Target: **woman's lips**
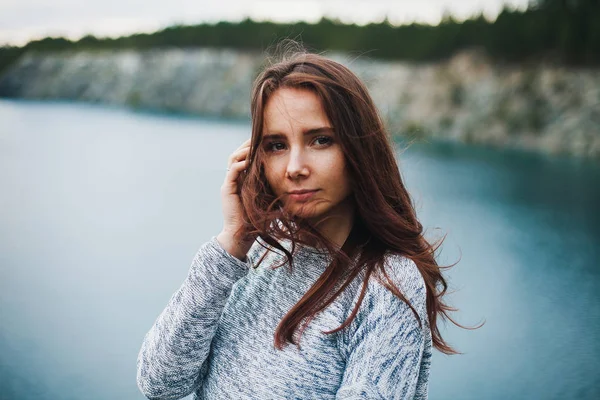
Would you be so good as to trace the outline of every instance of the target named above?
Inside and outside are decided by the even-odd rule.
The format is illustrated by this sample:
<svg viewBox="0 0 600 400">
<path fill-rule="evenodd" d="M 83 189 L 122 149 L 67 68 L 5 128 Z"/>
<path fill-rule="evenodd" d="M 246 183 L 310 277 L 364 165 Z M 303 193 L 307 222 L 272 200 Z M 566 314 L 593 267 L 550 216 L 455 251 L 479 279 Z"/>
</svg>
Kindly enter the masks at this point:
<svg viewBox="0 0 600 400">
<path fill-rule="evenodd" d="M 306 191 L 298 193 L 288 193 L 289 199 L 296 201 L 307 201 L 311 199 L 315 194 L 318 190 L 315 190 L 311 191 Z"/>
</svg>

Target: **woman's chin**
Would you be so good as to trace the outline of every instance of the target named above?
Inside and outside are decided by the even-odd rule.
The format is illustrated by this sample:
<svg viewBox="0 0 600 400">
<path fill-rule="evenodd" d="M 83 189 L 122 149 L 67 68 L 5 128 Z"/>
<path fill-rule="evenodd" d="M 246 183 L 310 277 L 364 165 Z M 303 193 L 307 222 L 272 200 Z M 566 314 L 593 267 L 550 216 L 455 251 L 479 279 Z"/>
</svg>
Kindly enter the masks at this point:
<svg viewBox="0 0 600 400">
<path fill-rule="evenodd" d="M 296 208 L 291 208 L 290 212 L 294 217 L 301 218 L 307 220 L 314 219 L 314 218 L 319 216 L 319 214 L 315 208 L 313 207 L 294 207 Z"/>
</svg>

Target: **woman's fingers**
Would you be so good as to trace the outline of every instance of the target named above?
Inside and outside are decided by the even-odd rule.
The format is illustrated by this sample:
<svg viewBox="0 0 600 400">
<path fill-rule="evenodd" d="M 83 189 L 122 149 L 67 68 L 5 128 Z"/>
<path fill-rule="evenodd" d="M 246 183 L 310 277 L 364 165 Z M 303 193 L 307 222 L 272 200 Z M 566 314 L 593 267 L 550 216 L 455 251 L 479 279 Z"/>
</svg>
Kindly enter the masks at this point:
<svg viewBox="0 0 600 400">
<path fill-rule="evenodd" d="M 237 149 L 233 152 L 229 158 L 228 162 L 228 166 L 230 166 L 234 163 L 238 161 L 241 161 L 245 159 L 249 153 L 251 140 L 249 139 L 248 139 Z"/>
<path fill-rule="evenodd" d="M 233 163 L 240 161 L 242 161 L 246 159 L 249 153 L 250 147 L 245 147 L 247 148 L 242 148 L 242 149 L 235 152 L 230 156 L 228 164 L 229 168 Z"/>
<path fill-rule="evenodd" d="M 229 253 L 242 259 L 248 251 L 251 241 L 247 244 L 245 239 L 241 241 L 236 235 L 244 225 L 244 211 L 240 195 L 238 192 L 239 186 L 238 179 L 243 170 L 247 168 L 249 163 L 248 156 L 250 148 L 250 140 L 246 140 L 238 149 L 229 156 L 228 165 L 226 176 L 221 187 L 222 202 L 222 206 L 224 221 L 223 231 L 218 236 L 220 242 Z"/>
<path fill-rule="evenodd" d="M 247 163 L 248 163 L 246 159 L 243 160 L 235 162 L 229 166 L 226 177 L 226 181 L 230 183 L 231 184 L 236 183 L 240 173 L 247 167 Z"/>
<path fill-rule="evenodd" d="M 250 146 L 251 140 L 251 138 L 248 139 L 239 146 L 238 149 L 240 149 L 247 146 Z"/>
<path fill-rule="evenodd" d="M 229 174 L 235 173 L 237 172 L 238 174 L 247 167 L 248 161 L 247 159 L 244 159 L 233 163 L 229 168 Z"/>
</svg>

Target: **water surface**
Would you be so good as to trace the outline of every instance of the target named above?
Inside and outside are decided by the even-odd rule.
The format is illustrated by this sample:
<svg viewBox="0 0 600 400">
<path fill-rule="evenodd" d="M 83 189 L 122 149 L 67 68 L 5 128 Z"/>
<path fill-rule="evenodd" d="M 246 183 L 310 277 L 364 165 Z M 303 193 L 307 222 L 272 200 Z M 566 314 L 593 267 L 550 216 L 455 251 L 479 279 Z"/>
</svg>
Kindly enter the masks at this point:
<svg viewBox="0 0 600 400">
<path fill-rule="evenodd" d="M 0 399 L 143 399 L 135 384 L 136 360 L 142 338 L 185 277 L 196 249 L 221 229 L 219 192 L 230 152 L 249 136 L 249 122 L 153 115 L 88 105 L 0 101 Z M 471 326 L 485 320 L 484 327 L 471 332 L 447 324 L 443 336 L 464 355 L 448 356 L 435 352 L 430 380 L 430 399 L 596 399 L 600 394 L 597 372 L 600 366 L 600 218 L 596 212 L 600 203 L 600 167 L 595 163 L 461 145 L 421 144 L 404 151 L 398 144 L 398 159 L 423 223 L 430 235 L 448 234 L 439 261 L 449 264 L 461 257 L 460 262 L 446 273 L 454 293 L 447 300 L 460 309 L 455 315 L 458 322 Z"/>
</svg>

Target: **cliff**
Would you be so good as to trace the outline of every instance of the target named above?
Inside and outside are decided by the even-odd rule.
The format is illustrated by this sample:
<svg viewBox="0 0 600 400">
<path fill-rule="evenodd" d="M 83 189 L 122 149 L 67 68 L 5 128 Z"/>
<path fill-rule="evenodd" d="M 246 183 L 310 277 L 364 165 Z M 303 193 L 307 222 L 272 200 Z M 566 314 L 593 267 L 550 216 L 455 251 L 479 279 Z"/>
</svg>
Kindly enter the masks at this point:
<svg viewBox="0 0 600 400">
<path fill-rule="evenodd" d="M 418 138 L 434 137 L 439 139 L 479 143 L 503 147 L 521 148 L 600 159 L 600 70 L 579 70 L 547 66 L 514 67 L 495 65 L 476 51 L 461 52 L 448 61 L 432 64 L 414 64 L 402 62 L 384 62 L 338 54 L 329 55 L 347 65 L 365 81 L 392 132 Z M 200 49 L 192 50 L 156 49 L 147 51 L 122 51 L 55 53 L 26 53 L 0 77 L 0 96 L 30 99 L 58 99 L 105 103 L 125 106 L 229 117 L 247 117 L 249 113 L 249 94 L 252 81 L 264 60 L 259 54 L 228 50 Z"/>
</svg>

